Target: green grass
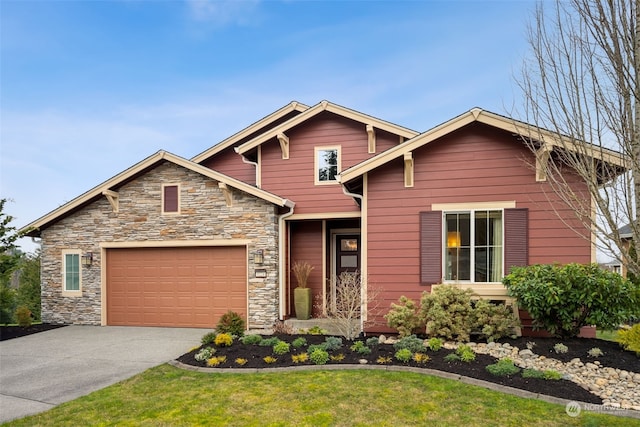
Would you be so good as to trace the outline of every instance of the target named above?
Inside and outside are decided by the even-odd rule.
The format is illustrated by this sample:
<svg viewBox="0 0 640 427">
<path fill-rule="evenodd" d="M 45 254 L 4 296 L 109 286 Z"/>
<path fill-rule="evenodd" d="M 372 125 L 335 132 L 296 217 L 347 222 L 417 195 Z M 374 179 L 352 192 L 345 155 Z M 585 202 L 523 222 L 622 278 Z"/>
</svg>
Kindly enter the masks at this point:
<svg viewBox="0 0 640 427">
<path fill-rule="evenodd" d="M 211 374 L 186 371 L 167 365 L 162 365 L 129 379 L 43 413 L 11 422 L 10 426 L 184 426 L 199 425 L 268 426 L 405 426 L 437 424 L 443 426 L 615 426 L 640 426 L 640 420 L 583 412 L 576 419 L 566 415 L 564 406 L 530 399 L 523 399 L 450 380 L 413 373 L 358 370 L 332 371 L 306 371 L 279 373 L 241 374 Z"/>
<path fill-rule="evenodd" d="M 617 330 L 597 330 L 596 333 L 596 338 L 609 341 L 617 341 Z"/>
</svg>

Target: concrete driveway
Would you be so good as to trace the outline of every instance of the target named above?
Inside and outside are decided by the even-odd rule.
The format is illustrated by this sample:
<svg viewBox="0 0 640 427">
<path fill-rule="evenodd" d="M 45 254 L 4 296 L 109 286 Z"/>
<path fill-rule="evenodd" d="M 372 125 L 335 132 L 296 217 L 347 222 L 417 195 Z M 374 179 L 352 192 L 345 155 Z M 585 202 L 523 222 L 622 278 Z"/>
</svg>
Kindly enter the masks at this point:
<svg viewBox="0 0 640 427">
<path fill-rule="evenodd" d="M 147 369 L 174 359 L 200 344 L 200 339 L 209 329 L 136 327 L 68 326 L 61 328 L 0 342 L 0 422 L 6 421 L 45 411 L 61 403 L 72 400 L 133 376 Z"/>
</svg>

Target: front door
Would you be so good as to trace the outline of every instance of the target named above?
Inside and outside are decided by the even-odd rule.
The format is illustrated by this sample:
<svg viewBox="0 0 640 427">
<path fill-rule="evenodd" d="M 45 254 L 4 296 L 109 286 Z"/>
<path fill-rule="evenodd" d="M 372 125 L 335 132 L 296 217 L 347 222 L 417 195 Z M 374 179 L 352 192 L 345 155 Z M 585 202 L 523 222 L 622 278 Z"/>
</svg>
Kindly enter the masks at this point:
<svg viewBox="0 0 640 427">
<path fill-rule="evenodd" d="M 335 310 L 336 306 L 336 279 L 343 273 L 353 273 L 360 272 L 361 262 L 361 240 L 359 231 L 351 230 L 342 232 L 334 231 L 332 234 L 332 266 L 331 270 L 332 276 L 330 281 L 331 287 L 331 301 L 332 309 Z"/>
</svg>

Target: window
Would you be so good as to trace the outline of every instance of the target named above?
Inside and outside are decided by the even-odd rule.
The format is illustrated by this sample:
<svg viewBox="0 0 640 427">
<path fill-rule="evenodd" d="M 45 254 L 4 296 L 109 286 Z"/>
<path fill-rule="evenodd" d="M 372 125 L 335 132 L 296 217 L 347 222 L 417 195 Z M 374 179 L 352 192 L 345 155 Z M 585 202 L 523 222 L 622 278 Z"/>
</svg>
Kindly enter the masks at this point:
<svg viewBox="0 0 640 427">
<path fill-rule="evenodd" d="M 179 213 L 179 185 L 163 185 L 162 199 L 163 213 Z"/>
<path fill-rule="evenodd" d="M 323 147 L 315 149 L 315 184 L 331 183 L 335 183 L 337 175 L 340 171 L 340 152 L 339 147 Z"/>
<path fill-rule="evenodd" d="M 503 231 L 502 210 L 476 210 L 468 212 L 445 212 L 444 217 L 444 256 L 444 279 L 450 281 L 496 282 L 500 282 L 503 276 Z"/>
<path fill-rule="evenodd" d="M 81 256 L 80 251 L 63 251 L 63 283 L 64 281 L 63 292 L 78 293 L 81 291 L 81 281 L 80 258 Z"/>
</svg>

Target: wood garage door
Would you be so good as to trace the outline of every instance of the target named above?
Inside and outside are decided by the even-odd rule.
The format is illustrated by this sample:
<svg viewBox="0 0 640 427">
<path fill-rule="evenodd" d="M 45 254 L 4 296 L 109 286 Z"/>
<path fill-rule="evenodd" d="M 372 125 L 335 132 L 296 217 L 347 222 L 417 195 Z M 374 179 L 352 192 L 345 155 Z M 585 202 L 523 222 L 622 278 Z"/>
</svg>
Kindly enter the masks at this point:
<svg viewBox="0 0 640 427">
<path fill-rule="evenodd" d="M 247 302 L 246 251 L 244 246 L 228 247 L 135 248 L 107 249 L 107 325 L 194 327 L 214 328 L 221 315 L 230 310 L 237 312 L 246 320 Z"/>
</svg>

